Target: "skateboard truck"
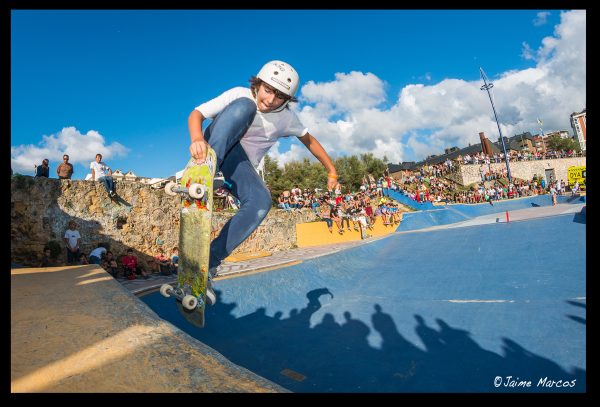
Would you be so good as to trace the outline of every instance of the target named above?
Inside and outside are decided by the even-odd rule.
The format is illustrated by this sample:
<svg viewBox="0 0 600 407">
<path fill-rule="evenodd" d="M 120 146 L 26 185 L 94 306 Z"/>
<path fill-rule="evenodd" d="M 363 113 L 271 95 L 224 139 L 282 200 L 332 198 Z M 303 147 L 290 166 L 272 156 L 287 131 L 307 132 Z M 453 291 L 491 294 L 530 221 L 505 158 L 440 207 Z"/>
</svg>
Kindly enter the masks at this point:
<svg viewBox="0 0 600 407">
<path fill-rule="evenodd" d="M 198 307 L 202 305 L 202 300 L 200 300 L 196 297 L 190 294 L 186 294 L 182 288 L 178 288 L 174 289 L 171 285 L 167 284 L 163 284 L 160 289 L 160 294 L 167 298 L 172 295 L 180 302 L 185 309 L 189 310 L 193 310 Z"/>
<path fill-rule="evenodd" d="M 168 182 L 165 187 L 165 191 L 167 195 L 174 196 L 178 194 L 186 194 L 195 199 L 200 199 L 204 196 L 206 188 L 204 185 L 195 183 L 191 184 L 188 188 L 181 186 L 174 182 Z"/>
<path fill-rule="evenodd" d="M 169 181 L 165 186 L 165 191 L 167 195 L 174 196 L 178 194 L 188 195 L 193 198 L 197 199 L 201 199 L 204 195 L 206 191 L 206 186 L 202 184 L 194 183 L 189 186 L 189 188 L 184 187 L 173 181 Z M 228 188 L 232 187 L 231 183 L 230 183 L 223 178 L 214 178 L 213 183 L 213 190 L 216 190 L 224 186 Z"/>
</svg>

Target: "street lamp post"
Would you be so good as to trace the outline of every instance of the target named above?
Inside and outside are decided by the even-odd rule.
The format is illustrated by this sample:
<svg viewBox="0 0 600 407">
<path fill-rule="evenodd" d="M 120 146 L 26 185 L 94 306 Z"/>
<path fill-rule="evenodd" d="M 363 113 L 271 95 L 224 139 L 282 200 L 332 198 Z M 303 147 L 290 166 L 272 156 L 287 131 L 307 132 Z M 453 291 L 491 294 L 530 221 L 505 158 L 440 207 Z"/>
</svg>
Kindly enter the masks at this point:
<svg viewBox="0 0 600 407">
<path fill-rule="evenodd" d="M 491 94 L 489 90 L 493 87 L 493 83 L 488 83 L 487 77 L 484 72 L 482 68 L 480 67 L 481 76 L 485 84 L 479 89 L 486 90 L 488 94 L 493 110 L 499 133 L 502 144 L 503 152 L 505 157 L 505 161 L 506 165 L 509 184 L 512 183 L 512 179 L 510 170 L 509 165 L 509 157 L 507 153 L 505 144 L 504 139 L 502 135 L 497 115 Z"/>
</svg>

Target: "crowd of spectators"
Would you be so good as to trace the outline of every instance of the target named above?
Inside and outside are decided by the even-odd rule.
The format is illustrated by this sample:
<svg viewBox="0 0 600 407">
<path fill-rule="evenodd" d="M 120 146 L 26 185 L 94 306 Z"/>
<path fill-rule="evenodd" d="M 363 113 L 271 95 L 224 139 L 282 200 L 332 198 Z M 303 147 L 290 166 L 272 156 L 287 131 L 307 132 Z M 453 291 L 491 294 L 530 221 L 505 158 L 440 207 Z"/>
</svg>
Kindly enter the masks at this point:
<svg viewBox="0 0 600 407">
<path fill-rule="evenodd" d="M 419 169 L 411 171 L 404 171 L 401 178 L 392 180 L 405 195 L 418 202 L 475 204 L 483 202 L 487 202 L 491 204 L 495 201 L 551 193 L 553 187 L 560 194 L 564 194 L 568 186 L 564 180 L 558 180 L 550 179 L 550 183 L 546 184 L 546 180 L 539 176 L 526 180 L 513 178 L 509 184 L 507 168 L 494 169 L 488 164 L 504 162 L 504 154 L 496 154 L 491 157 L 482 153 L 478 153 L 471 156 L 458 157 L 454 162 L 448 159 L 442 163 L 434 165 L 423 165 Z M 474 184 L 465 189 L 445 175 L 456 171 L 461 164 L 479 164 L 480 182 Z M 544 155 L 515 154 L 514 158 L 518 160 L 571 157 L 575 153 L 571 151 L 551 151 Z M 509 161 L 513 159 L 512 155 Z"/>
<path fill-rule="evenodd" d="M 527 151 L 516 151 L 512 150 L 509 154 L 508 162 L 515 161 L 521 161 L 542 160 L 549 159 L 568 158 L 582 156 L 583 153 L 579 153 L 574 150 L 547 150 L 544 152 L 539 151 L 535 152 Z M 505 156 L 503 152 L 493 154 L 492 156 L 480 152 L 472 155 L 467 154 L 464 156 L 458 156 L 456 161 L 460 162 L 465 165 L 470 164 L 481 164 L 500 163 L 505 162 Z"/>
<path fill-rule="evenodd" d="M 358 192 L 342 192 L 341 188 L 331 192 L 318 189 L 312 191 L 307 188 L 301 189 L 297 184 L 290 190 L 283 191 L 277 199 L 277 207 L 283 211 L 290 211 L 306 209 L 312 210 L 321 220 L 327 223 L 328 230 L 332 233 L 334 223 L 338 234 L 343 234 L 347 231 L 354 230 L 359 231 L 363 239 L 369 237 L 368 230 L 372 230 L 377 217 L 381 217 L 383 225 L 392 225 L 400 223 L 400 211 L 397 203 L 383 194 L 385 189 L 390 187 L 391 177 L 380 177 L 376 180 L 372 175 L 364 177 Z"/>
<path fill-rule="evenodd" d="M 87 255 L 81 251 L 80 246 L 82 238 L 81 234 L 77 229 L 77 225 L 74 220 L 70 220 L 64 235 L 64 239 L 66 247 L 66 257 L 64 262 L 59 259 L 60 255 L 55 252 L 53 256 L 51 246 L 44 247 L 40 267 L 46 267 L 66 265 L 78 265 L 95 264 L 99 265 L 115 278 L 121 277 L 131 280 L 141 277 L 148 280 L 150 274 L 172 275 L 178 273 L 179 265 L 179 255 L 177 246 L 171 249 L 169 256 L 165 255 L 163 249 L 158 248 L 158 252 L 149 263 L 150 272 L 146 270 L 139 262 L 132 248 L 128 248 L 123 254 L 116 255 L 110 250 L 108 243 L 100 243 Z"/>
</svg>

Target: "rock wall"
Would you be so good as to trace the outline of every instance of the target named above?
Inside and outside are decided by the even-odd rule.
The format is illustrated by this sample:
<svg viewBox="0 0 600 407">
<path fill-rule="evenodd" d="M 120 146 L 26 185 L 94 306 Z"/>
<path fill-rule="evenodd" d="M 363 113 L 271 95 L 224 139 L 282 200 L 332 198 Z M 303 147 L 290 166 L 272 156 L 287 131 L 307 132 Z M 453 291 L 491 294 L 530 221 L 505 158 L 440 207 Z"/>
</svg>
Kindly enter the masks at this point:
<svg viewBox="0 0 600 407">
<path fill-rule="evenodd" d="M 510 171 L 512 176 L 521 179 L 530 180 L 537 174 L 545 177 L 545 170 L 554 170 L 557 179 L 567 182 L 568 178 L 568 168 L 572 166 L 586 166 L 586 157 L 574 157 L 568 158 L 526 161 L 514 161 L 509 162 Z M 482 164 L 470 164 L 461 166 L 457 177 L 452 177 L 453 180 L 465 185 L 481 181 L 479 169 Z M 506 169 L 506 163 L 494 163 L 489 165 L 493 171 L 500 171 Z M 487 171 L 487 165 L 484 165 Z"/>
<path fill-rule="evenodd" d="M 26 266 L 38 266 L 42 256 L 43 248 L 52 240 L 59 242 L 64 252 L 57 260 L 57 265 L 66 262 L 66 248 L 63 238 L 69 220 L 74 219 L 82 237 L 81 246 L 82 252 L 87 254 L 101 242 L 108 243 L 112 252 L 118 256 L 124 254 L 128 248 L 132 248 L 144 267 L 149 267 L 148 263 L 161 247 L 170 256 L 171 249 L 178 245 L 179 209 L 179 197 L 168 196 L 163 190 L 133 182 L 116 182 L 117 201 L 111 200 L 100 182 L 38 178 L 16 174 L 11 180 L 11 262 Z M 312 221 L 316 216 L 309 210 L 296 211 L 288 213 L 273 208 L 256 231 L 231 254 L 254 253 L 261 251 L 275 252 L 296 247 L 295 223 Z M 213 238 L 217 237 L 224 224 L 235 214 L 231 212 L 213 212 Z"/>
</svg>

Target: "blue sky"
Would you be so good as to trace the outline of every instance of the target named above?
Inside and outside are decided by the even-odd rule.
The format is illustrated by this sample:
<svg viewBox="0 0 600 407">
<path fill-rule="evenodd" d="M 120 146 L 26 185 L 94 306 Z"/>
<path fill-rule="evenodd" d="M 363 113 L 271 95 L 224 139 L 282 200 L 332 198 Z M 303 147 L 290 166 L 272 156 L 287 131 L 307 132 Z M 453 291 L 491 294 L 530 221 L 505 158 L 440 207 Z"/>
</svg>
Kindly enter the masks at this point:
<svg viewBox="0 0 600 407">
<path fill-rule="evenodd" d="M 75 179 L 83 179 L 95 154 L 100 151 L 109 167 L 147 177 L 167 177 L 184 167 L 189 155 L 188 115 L 194 107 L 232 87 L 243 86 L 268 60 L 279 59 L 290 63 L 300 74 L 299 104 L 294 107 L 309 130 L 323 144 L 332 157 L 370 152 L 394 162 L 419 160 L 451 146 L 478 142 L 480 130 L 494 141 L 499 137 L 487 95 L 480 90 L 479 66 L 495 84 L 493 93 L 504 135 L 540 131 L 536 119 L 541 116 L 546 130 L 570 130 L 569 113 L 585 109 L 585 10 L 280 10 L 11 10 L 11 164 L 14 171 L 30 175 L 43 158 L 49 158 L 52 177 L 65 151 L 75 165 Z M 298 140 L 289 137 L 274 146 L 269 154 L 281 164 L 311 155 Z"/>
</svg>

